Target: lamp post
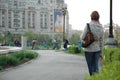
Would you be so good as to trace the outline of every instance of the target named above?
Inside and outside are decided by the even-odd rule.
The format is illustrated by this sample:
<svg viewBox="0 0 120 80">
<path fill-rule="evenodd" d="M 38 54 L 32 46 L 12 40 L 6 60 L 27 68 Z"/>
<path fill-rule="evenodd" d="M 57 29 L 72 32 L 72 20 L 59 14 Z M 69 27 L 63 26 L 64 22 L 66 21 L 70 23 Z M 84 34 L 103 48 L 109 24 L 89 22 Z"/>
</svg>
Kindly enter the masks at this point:
<svg viewBox="0 0 120 80">
<path fill-rule="evenodd" d="M 66 12 L 67 8 L 62 8 L 63 18 L 63 42 L 65 38 L 65 20 Z"/>
<path fill-rule="evenodd" d="M 113 32 L 113 28 L 112 15 L 112 0 L 110 0 L 110 21 L 109 30 L 109 34 L 108 38 L 106 42 L 106 47 L 113 48 L 113 47 L 117 47 L 117 43 L 115 39 L 114 40 Z"/>
<path fill-rule="evenodd" d="M 115 37 L 113 35 L 113 27 L 112 23 L 113 25 L 112 18 L 112 0 L 110 0 L 110 19 L 109 32 L 109 37 L 111 38 Z"/>
</svg>

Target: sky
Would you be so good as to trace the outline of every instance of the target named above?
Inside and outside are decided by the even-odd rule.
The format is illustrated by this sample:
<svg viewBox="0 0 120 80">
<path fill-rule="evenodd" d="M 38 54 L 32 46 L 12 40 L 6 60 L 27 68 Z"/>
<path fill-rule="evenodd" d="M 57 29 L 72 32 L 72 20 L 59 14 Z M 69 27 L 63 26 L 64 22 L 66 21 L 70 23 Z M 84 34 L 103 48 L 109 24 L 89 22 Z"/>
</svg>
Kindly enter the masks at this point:
<svg viewBox="0 0 120 80">
<path fill-rule="evenodd" d="M 110 0 L 65 0 L 65 2 L 67 5 L 67 9 L 69 13 L 69 24 L 73 25 L 72 26 L 72 29 L 79 30 L 83 30 L 86 24 L 86 23 L 90 22 L 90 16 L 91 12 L 95 10 L 99 12 L 100 16 L 100 20 L 99 18 L 101 24 L 104 25 L 109 23 L 110 22 L 109 18 L 110 14 L 110 8 L 109 10 L 110 4 Z M 113 0 L 113 23 L 120 25 L 120 8 L 119 10 L 120 6 L 120 0 Z"/>
</svg>

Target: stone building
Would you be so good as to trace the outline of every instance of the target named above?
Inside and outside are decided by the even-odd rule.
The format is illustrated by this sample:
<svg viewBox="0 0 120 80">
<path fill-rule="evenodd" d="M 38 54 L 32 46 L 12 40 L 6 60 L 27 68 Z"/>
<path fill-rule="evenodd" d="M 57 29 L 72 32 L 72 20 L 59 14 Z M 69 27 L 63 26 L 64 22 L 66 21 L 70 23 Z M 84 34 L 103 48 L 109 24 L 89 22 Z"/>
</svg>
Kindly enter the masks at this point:
<svg viewBox="0 0 120 80">
<path fill-rule="evenodd" d="M 21 34 L 27 32 L 31 32 L 39 34 L 58 34 L 56 33 L 62 34 L 63 30 L 63 17 L 62 8 L 68 7 L 66 6 L 68 5 L 64 3 L 64 0 L 0 0 L 0 33 L 6 32 L 8 31 L 13 34 Z M 69 23 L 69 17 L 68 12 L 66 9 L 65 24 L 65 30 L 68 31 Z"/>
</svg>

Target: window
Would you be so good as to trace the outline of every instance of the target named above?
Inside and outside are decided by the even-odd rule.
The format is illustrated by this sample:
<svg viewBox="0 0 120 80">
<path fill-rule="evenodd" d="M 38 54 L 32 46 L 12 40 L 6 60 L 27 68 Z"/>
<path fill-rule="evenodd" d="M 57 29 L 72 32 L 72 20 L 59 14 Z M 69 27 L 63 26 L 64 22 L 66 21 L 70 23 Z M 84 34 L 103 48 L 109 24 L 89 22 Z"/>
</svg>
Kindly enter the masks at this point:
<svg viewBox="0 0 120 80">
<path fill-rule="evenodd" d="M 9 20 L 9 28 L 11 28 L 11 22 Z"/>
<path fill-rule="evenodd" d="M 40 16 L 41 17 L 43 17 L 42 13 Z"/>
<path fill-rule="evenodd" d="M 5 20 L 5 17 L 3 15 L 2 20 Z"/>
<path fill-rule="evenodd" d="M 44 16 L 47 17 L 46 13 Z"/>
<path fill-rule="evenodd" d="M 61 0 L 56 0 L 56 3 L 63 3 L 65 1 Z"/>
<path fill-rule="evenodd" d="M 7 3 L 7 0 L 5 0 L 5 3 Z"/>
<path fill-rule="evenodd" d="M 9 5 L 12 5 L 12 1 L 9 1 Z"/>
<path fill-rule="evenodd" d="M 51 23 L 53 20 L 53 15 L 50 15 Z"/>
<path fill-rule="evenodd" d="M 5 27 L 5 23 L 6 22 L 2 21 L 2 27 Z"/>
<path fill-rule="evenodd" d="M 24 29 L 25 27 L 25 11 L 23 11 L 22 16 L 22 25 Z"/>
<path fill-rule="evenodd" d="M 35 14 L 33 12 L 32 16 L 34 20 L 35 17 Z"/>
<path fill-rule="evenodd" d="M 40 27 L 43 28 L 43 23 L 41 21 Z"/>
<path fill-rule="evenodd" d="M 41 4 L 41 0 L 38 0 L 38 3 Z"/>
<path fill-rule="evenodd" d="M 53 3 L 53 0 L 50 0 L 50 3 Z"/>
<path fill-rule="evenodd" d="M 48 16 L 48 13 L 46 12 L 42 12 L 40 15 L 40 27 L 43 29 L 47 29 L 48 28 L 47 24 L 48 22 L 48 18 L 47 20 Z"/>
<path fill-rule="evenodd" d="M 53 25 L 53 23 L 50 24 Z"/>
<path fill-rule="evenodd" d="M 17 1 L 14 1 L 14 6 L 17 6 Z"/>
<path fill-rule="evenodd" d="M 47 3 L 47 0 L 43 0 L 43 3 Z"/>
<path fill-rule="evenodd" d="M 11 15 L 11 11 L 8 11 L 8 14 Z"/>
<path fill-rule="evenodd" d="M 3 16 L 5 13 L 4 9 L 2 12 Z"/>
<path fill-rule="evenodd" d="M 43 18 L 41 18 L 40 21 L 40 27 L 43 28 Z"/>
</svg>

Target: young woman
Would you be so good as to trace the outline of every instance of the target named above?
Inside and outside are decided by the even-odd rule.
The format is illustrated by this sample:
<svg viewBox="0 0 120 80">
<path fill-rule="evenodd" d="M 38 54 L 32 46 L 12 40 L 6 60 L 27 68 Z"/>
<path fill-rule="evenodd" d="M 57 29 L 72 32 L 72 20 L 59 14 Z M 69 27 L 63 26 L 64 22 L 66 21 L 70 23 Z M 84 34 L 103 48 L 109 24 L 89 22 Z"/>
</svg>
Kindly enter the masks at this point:
<svg viewBox="0 0 120 80">
<path fill-rule="evenodd" d="M 98 66 L 99 59 L 100 55 L 101 57 L 103 50 L 102 52 L 103 48 L 103 34 L 104 36 L 103 28 L 99 21 L 99 17 L 100 17 L 99 13 L 97 11 L 93 11 L 90 16 L 91 16 L 91 21 L 89 23 L 90 28 L 92 33 L 93 33 L 95 40 L 91 45 L 86 48 L 84 48 L 85 55 L 86 61 L 88 66 L 89 74 L 92 75 L 96 72 L 99 72 L 99 64 Z M 88 30 L 87 27 L 87 25 L 86 25 L 84 30 L 81 36 L 82 41 L 85 37 Z"/>
</svg>

